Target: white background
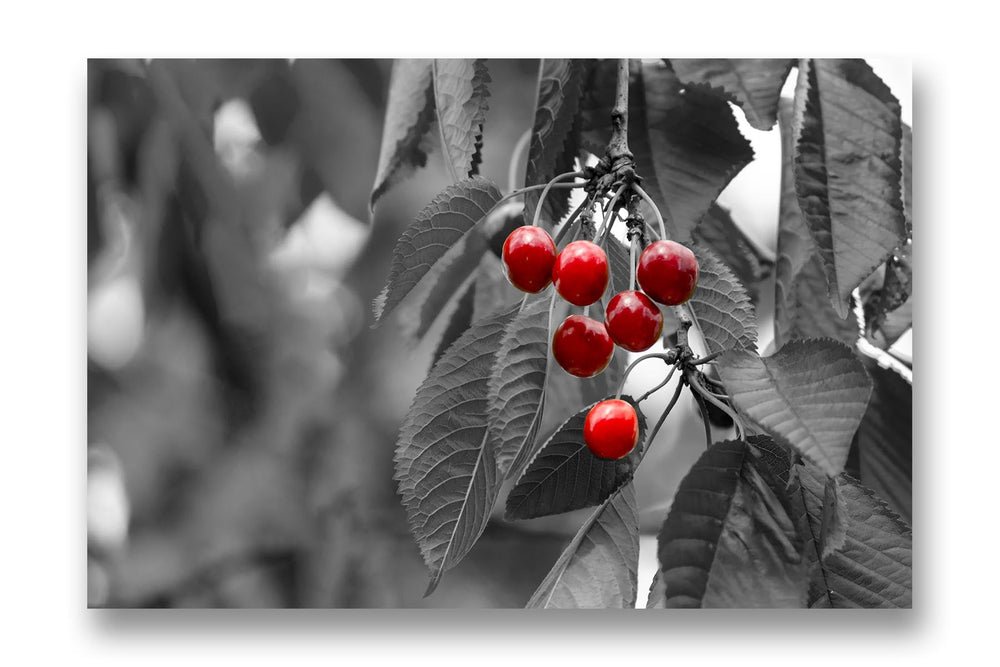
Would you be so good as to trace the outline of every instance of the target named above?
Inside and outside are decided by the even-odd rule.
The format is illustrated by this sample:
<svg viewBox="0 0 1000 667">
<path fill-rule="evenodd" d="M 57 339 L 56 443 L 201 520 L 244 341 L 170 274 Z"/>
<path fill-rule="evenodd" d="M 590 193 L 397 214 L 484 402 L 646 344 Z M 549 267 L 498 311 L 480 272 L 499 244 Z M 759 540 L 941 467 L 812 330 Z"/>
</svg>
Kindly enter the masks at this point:
<svg viewBox="0 0 1000 667">
<path fill-rule="evenodd" d="M 997 215 L 995 22 L 974 3 L 955 1 L 921 10 L 914 4 L 864 2 L 560 3 L 408 3 L 187 2 L 141 4 L 135 2 L 19 3 L 5 8 L 0 126 L 5 131 L 1 169 L 3 225 L 3 385 L 2 570 L 2 661 L 10 665 L 367 664 L 383 654 L 398 665 L 448 662 L 562 664 L 583 655 L 588 664 L 840 664 L 986 662 L 995 654 L 996 544 L 995 330 Z M 902 613 L 708 612 L 699 613 L 357 612 L 114 612 L 85 610 L 84 516 L 86 405 L 85 348 L 86 262 L 85 257 L 86 57 L 231 56 L 503 57 L 524 56 L 869 56 L 914 58 L 914 177 L 916 296 L 915 522 L 914 611 Z"/>
</svg>

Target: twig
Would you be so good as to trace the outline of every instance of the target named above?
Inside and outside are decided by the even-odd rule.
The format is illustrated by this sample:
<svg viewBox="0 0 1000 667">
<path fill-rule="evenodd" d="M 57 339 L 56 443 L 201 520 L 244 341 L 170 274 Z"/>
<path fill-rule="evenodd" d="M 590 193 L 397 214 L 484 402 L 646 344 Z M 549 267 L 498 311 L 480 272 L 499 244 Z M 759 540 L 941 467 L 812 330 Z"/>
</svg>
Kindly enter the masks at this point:
<svg viewBox="0 0 1000 667">
<path fill-rule="evenodd" d="M 626 157 L 630 159 L 633 157 L 628 146 L 628 108 L 629 86 L 629 62 L 627 58 L 618 60 L 615 104 L 611 112 L 612 135 L 607 148 L 607 154 L 613 164 L 618 158 Z"/>
</svg>

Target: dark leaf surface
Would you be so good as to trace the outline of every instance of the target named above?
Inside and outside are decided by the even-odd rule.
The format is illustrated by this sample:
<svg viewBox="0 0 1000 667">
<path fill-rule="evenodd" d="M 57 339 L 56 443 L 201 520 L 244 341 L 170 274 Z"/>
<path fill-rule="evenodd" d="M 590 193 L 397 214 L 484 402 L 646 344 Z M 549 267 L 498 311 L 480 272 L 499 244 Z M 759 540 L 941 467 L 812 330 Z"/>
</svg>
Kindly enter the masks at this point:
<svg viewBox="0 0 1000 667">
<path fill-rule="evenodd" d="M 487 429 L 489 380 L 505 328 L 517 313 L 513 309 L 476 324 L 465 332 L 446 352 L 421 385 L 401 428 L 395 455 L 395 475 L 411 529 L 431 574 L 430 592 L 435 588 L 443 572 L 458 563 L 472 547 L 485 527 L 500 488 L 500 477 L 493 449 L 488 446 Z"/>
<path fill-rule="evenodd" d="M 709 249 L 692 243 L 691 248 L 698 260 L 699 270 L 697 286 L 686 306 L 693 315 L 694 322 L 705 341 L 708 353 L 730 350 L 755 350 L 757 334 L 754 308 L 745 290 L 729 268 Z"/>
<path fill-rule="evenodd" d="M 799 607 L 804 606 L 807 580 L 807 562 L 803 554 L 804 542 L 792 518 L 792 508 L 783 485 L 743 442 L 725 441 L 714 445 L 704 453 L 681 483 L 658 538 L 658 552 L 667 608 L 684 607 Z"/>
<path fill-rule="evenodd" d="M 639 541 L 639 531 L 636 499 L 633 485 L 628 483 L 607 499 L 587 520 L 567 547 L 527 604 L 527 608 L 634 608 L 637 596 L 637 580 Z"/>
<path fill-rule="evenodd" d="M 850 348 L 830 339 L 792 340 L 771 357 L 762 358 L 751 352 L 726 352 L 717 363 L 720 376 L 736 407 L 779 441 L 794 448 L 829 474 L 837 474 L 843 470 L 854 434 L 866 410 L 872 386 L 864 367 Z"/>
<path fill-rule="evenodd" d="M 431 128 L 435 115 L 434 92 L 432 82 L 432 59 L 396 59 L 393 64 L 376 177 L 370 199 L 370 207 L 374 208 L 375 203 L 394 184 L 402 180 L 417 168 L 425 166 L 430 147 L 426 138 Z"/>
<path fill-rule="evenodd" d="M 530 454 L 539 426 L 544 404 L 544 394 L 549 358 L 549 314 L 555 289 L 546 289 L 541 293 L 528 296 L 524 306 L 507 327 L 497 353 L 497 363 L 490 381 L 489 404 L 491 446 L 496 450 L 501 474 L 506 475 L 508 471 L 516 471 Z"/>
<path fill-rule="evenodd" d="M 702 84 L 720 90 L 742 108 L 751 126 L 759 130 L 770 130 L 777 120 L 778 102 L 781 90 L 795 61 L 791 59 L 671 59 L 671 65 L 681 81 L 687 84 Z"/>
<path fill-rule="evenodd" d="M 487 216 L 502 196 L 493 183 L 478 176 L 449 186 L 426 207 L 400 238 L 394 249 L 390 273 L 386 286 L 374 304 L 376 319 L 380 321 L 414 291 L 420 316 L 405 319 L 421 336 L 456 290 L 475 270 L 488 246 Z"/>
<path fill-rule="evenodd" d="M 692 86 L 684 87 L 670 68 L 662 63 L 652 64 L 642 63 L 642 75 L 645 98 L 646 134 L 643 138 L 642 127 L 636 127 L 637 142 L 647 140 L 653 160 L 653 174 L 642 174 L 656 179 L 677 233 L 676 240 L 683 242 L 732 178 L 753 159 L 753 151 L 748 141 L 742 136 L 728 104 L 702 87 Z"/>
<path fill-rule="evenodd" d="M 883 368 L 873 361 L 865 361 L 874 384 L 872 398 L 858 432 L 861 482 L 871 488 L 887 501 L 907 522 L 912 522 L 912 385 L 895 371 Z"/>
<path fill-rule="evenodd" d="M 754 245 L 734 222 L 728 209 L 713 203 L 695 228 L 692 237 L 698 244 L 709 248 L 724 261 L 746 288 L 766 277 L 772 268 L 772 262 L 760 254 Z"/>
<path fill-rule="evenodd" d="M 787 338 L 796 339 L 829 337 L 835 339 L 851 347 L 855 346 L 860 336 L 860 329 L 857 317 L 853 309 L 854 298 L 850 300 L 852 308 L 843 320 L 839 317 L 830 302 L 827 293 L 825 276 L 818 256 L 813 255 L 797 276 L 794 286 L 794 318 L 791 324 L 791 330 L 787 332 Z"/>
<path fill-rule="evenodd" d="M 812 558 L 813 584 L 810 590 L 809 606 L 813 607 L 854 608 L 910 608 L 912 604 L 912 532 L 909 526 L 872 491 L 846 475 L 839 475 L 833 480 L 837 496 L 842 502 L 844 539 L 840 548 L 822 558 Z M 824 512 L 829 513 L 823 501 L 829 496 L 824 475 L 819 471 L 799 466 L 802 494 L 812 535 L 819 535 L 823 528 Z M 814 555 L 822 550 L 817 548 Z"/>
<path fill-rule="evenodd" d="M 510 519 L 526 519 L 557 514 L 600 504 L 630 479 L 637 467 L 646 432 L 646 422 L 641 410 L 636 409 L 639 417 L 639 444 L 631 454 L 619 460 L 602 459 L 592 454 L 584 441 L 583 430 L 586 417 L 593 405 L 588 405 L 564 423 L 558 431 L 549 438 L 521 476 L 507 498 L 505 518 Z M 623 400 L 632 401 L 631 397 L 623 396 Z"/>
<path fill-rule="evenodd" d="M 488 108 L 487 99 L 489 95 L 488 85 L 491 81 L 485 61 L 481 59 L 438 59 L 433 61 L 433 86 L 437 115 L 447 167 L 455 182 L 476 174 L 481 160 L 481 152 L 483 129 Z"/>
<path fill-rule="evenodd" d="M 904 236 L 904 215 L 900 192 L 902 128 L 899 103 L 886 86 L 863 60 L 819 60 L 801 61 L 795 104 L 796 170 L 796 189 L 800 205 L 826 272 L 831 301 L 840 316 L 847 316 L 851 292 L 881 264 L 902 241 Z"/>
<path fill-rule="evenodd" d="M 544 184 L 557 175 L 556 167 L 564 162 L 567 142 L 575 143 L 573 133 L 588 66 L 587 62 L 568 59 L 542 59 L 540 66 L 539 83 L 525 178 L 525 185 Z M 551 191 L 543 212 L 543 223 L 549 230 L 565 213 L 569 195 L 564 191 Z M 529 192 L 524 197 L 525 217 L 530 220 L 534 214 L 539 198 L 539 192 Z"/>
</svg>

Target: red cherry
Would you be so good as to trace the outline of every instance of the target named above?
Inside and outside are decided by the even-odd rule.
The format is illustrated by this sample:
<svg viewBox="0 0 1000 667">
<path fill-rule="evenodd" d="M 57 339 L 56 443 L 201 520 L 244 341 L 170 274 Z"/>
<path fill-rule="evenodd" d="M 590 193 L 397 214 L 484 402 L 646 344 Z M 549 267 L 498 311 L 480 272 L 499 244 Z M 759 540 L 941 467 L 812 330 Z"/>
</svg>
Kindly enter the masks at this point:
<svg viewBox="0 0 1000 667">
<path fill-rule="evenodd" d="M 531 293 L 541 292 L 551 282 L 553 266 L 556 259 L 557 248 L 549 234 L 542 227 L 532 226 L 521 226 L 511 232 L 504 243 L 502 251 L 503 267 L 504 273 L 509 281 L 520 290 Z"/>
<path fill-rule="evenodd" d="M 606 310 L 605 323 L 609 335 L 616 344 L 630 352 L 639 352 L 648 349 L 659 339 L 663 328 L 663 316 L 659 309 L 648 296 L 638 291 L 623 291 L 613 297 L 610 301 Z"/>
<path fill-rule="evenodd" d="M 552 346 L 553 355 L 562 368 L 572 375 L 579 377 L 591 377 L 603 371 L 611 361 L 614 351 L 614 343 L 608 334 L 604 324 L 588 317 L 580 315 L 570 315 L 559 326 L 553 335 Z"/>
<path fill-rule="evenodd" d="M 584 423 L 584 440 L 591 452 L 597 457 L 607 459 L 619 459 L 629 454 L 637 446 L 639 432 L 637 415 L 632 405 L 620 399 L 609 399 L 597 403 L 589 412 Z"/>
<path fill-rule="evenodd" d="M 693 294 L 698 279 L 698 263 L 692 251 L 686 247 L 671 240 L 660 240 L 649 245 L 640 256 L 636 272 L 636 278 L 642 290 L 654 300 L 664 305 L 678 305 L 687 301 Z"/>
<path fill-rule="evenodd" d="M 552 278 L 558 292 L 566 301 L 578 306 L 585 306 L 596 302 L 604 293 L 609 280 L 609 269 L 607 257 L 603 249 L 591 241 L 582 240 L 570 243 L 559 253 L 552 271 Z"/>
</svg>

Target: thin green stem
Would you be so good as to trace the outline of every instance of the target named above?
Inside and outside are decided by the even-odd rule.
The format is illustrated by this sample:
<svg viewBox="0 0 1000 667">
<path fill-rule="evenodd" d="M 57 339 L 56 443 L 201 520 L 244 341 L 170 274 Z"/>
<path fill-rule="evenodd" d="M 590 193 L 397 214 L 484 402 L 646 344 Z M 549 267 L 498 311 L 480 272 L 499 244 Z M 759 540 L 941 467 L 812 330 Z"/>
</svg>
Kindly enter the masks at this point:
<svg viewBox="0 0 1000 667">
<path fill-rule="evenodd" d="M 538 226 L 544 202 L 550 189 L 558 183 L 556 182 L 570 178 L 576 178 L 584 176 L 583 172 L 577 171 L 563 173 L 556 176 L 546 184 L 536 205 L 532 226 Z M 580 184 L 579 187 L 581 187 L 585 184 Z"/>
<path fill-rule="evenodd" d="M 706 400 L 711 403 L 724 412 L 732 419 L 737 429 L 737 437 L 742 440 L 745 439 L 746 431 L 741 419 L 736 412 L 720 400 L 713 394 L 705 389 L 693 372 L 687 372 L 685 376 L 692 388 Z"/>
<path fill-rule="evenodd" d="M 688 363 L 692 365 L 699 365 L 710 362 L 720 356 L 724 351 L 718 351 L 713 353 L 706 355 L 697 359 L 692 360 Z"/>
<path fill-rule="evenodd" d="M 638 195 L 651 207 L 657 219 L 661 240 L 667 238 L 664 221 L 658 208 L 646 192 L 637 184 L 633 184 L 633 188 Z"/>
<path fill-rule="evenodd" d="M 702 418 L 705 431 L 706 441 L 706 449 L 710 448 L 712 444 L 712 440 L 711 427 L 707 407 L 703 398 L 696 392 L 692 392 L 699 407 Z"/>
<path fill-rule="evenodd" d="M 671 399 L 653 428 L 647 438 L 643 449 L 640 455 L 639 464 L 651 447 L 655 437 L 678 400 L 684 385 L 683 379 L 679 382 Z"/>
<path fill-rule="evenodd" d="M 609 225 L 615 213 L 615 207 L 619 198 L 628 185 L 622 184 L 614 194 L 605 213 L 601 226 L 594 237 L 600 239 L 605 232 L 606 228 L 610 232 L 610 227 Z"/>
<path fill-rule="evenodd" d="M 555 244 L 558 246 L 559 244 L 576 221 L 582 212 L 584 210 L 593 203 L 593 196 L 588 196 L 573 212 L 557 233 L 554 239 Z"/>
<path fill-rule="evenodd" d="M 650 397 L 654 393 L 658 391 L 668 384 L 675 372 L 677 368 L 676 366 L 671 366 L 671 369 L 664 379 L 664 380 L 646 392 L 635 401 L 640 403 Z"/>
<path fill-rule="evenodd" d="M 676 360 L 676 356 L 669 351 L 664 353 L 650 353 L 638 358 L 627 367 L 619 384 L 616 394 L 616 398 L 620 398 L 624 386 L 629 375 L 636 366 L 643 361 L 653 358 L 658 358 L 663 360 L 667 363 L 673 365 Z"/>
<path fill-rule="evenodd" d="M 630 264 L 629 266 L 630 276 L 629 291 L 635 291 L 636 273 L 636 257 L 638 242 L 638 237 L 633 235 L 630 245 Z"/>
</svg>

